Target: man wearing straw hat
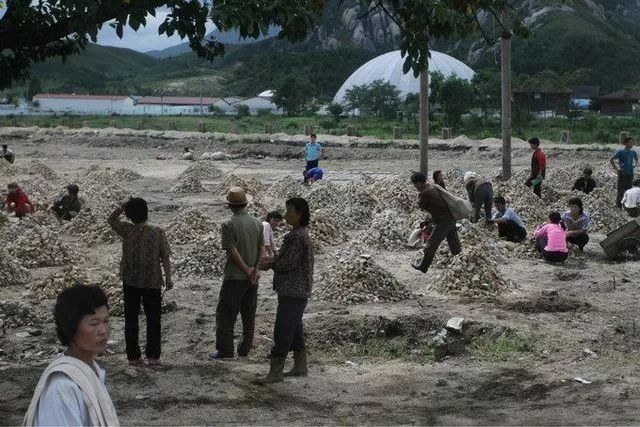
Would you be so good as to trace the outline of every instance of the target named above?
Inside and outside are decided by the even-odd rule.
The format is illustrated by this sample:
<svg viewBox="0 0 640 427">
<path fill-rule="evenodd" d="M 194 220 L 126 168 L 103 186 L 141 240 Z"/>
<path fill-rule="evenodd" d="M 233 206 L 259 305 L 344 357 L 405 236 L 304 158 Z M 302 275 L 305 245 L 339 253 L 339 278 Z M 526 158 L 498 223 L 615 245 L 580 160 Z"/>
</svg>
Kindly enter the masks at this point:
<svg viewBox="0 0 640 427">
<path fill-rule="evenodd" d="M 237 350 L 239 356 L 246 357 L 251 349 L 254 335 L 255 315 L 257 307 L 258 273 L 257 264 L 263 254 L 264 248 L 263 227 L 259 221 L 246 213 L 246 207 L 251 199 L 241 187 L 234 186 L 229 189 L 225 200 L 233 215 L 221 228 L 222 247 L 227 251 L 227 256 L 223 282 L 216 311 L 216 353 L 211 356 L 212 359 L 225 359 L 234 357 L 234 328 L 239 312 L 241 316 L 243 325 L 243 334 Z"/>
</svg>

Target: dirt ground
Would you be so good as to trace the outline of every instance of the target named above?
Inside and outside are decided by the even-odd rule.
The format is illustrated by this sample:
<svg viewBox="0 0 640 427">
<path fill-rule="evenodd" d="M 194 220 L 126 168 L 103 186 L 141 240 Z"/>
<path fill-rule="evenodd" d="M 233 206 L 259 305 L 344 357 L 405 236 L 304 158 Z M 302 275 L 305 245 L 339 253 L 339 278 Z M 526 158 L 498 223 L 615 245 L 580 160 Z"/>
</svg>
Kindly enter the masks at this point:
<svg viewBox="0 0 640 427">
<path fill-rule="evenodd" d="M 261 277 L 255 347 L 248 358 L 222 362 L 209 361 L 208 355 L 214 351 L 214 316 L 221 279 L 174 278 L 175 289 L 166 293 L 165 300 L 175 302 L 177 310 L 163 315 L 163 369 L 129 368 L 124 353 L 123 319 L 114 316 L 110 352 L 99 360 L 108 368 L 108 386 L 123 425 L 284 424 L 552 425 L 639 424 L 640 380 L 638 373 L 640 330 L 635 330 L 638 317 L 638 262 L 609 262 L 597 242 L 605 235 L 594 235 L 583 256 L 571 259 L 563 266 L 553 266 L 536 259 L 510 259 L 499 271 L 517 286 L 492 298 L 456 297 L 428 288 L 439 269 L 423 275 L 409 268 L 417 253 L 411 250 L 381 251 L 360 245 L 417 296 L 401 302 L 342 305 L 311 298 L 304 318 L 310 354 L 310 376 L 264 387 L 253 385 L 250 380 L 266 372 L 276 305 L 269 272 Z M 281 144 L 250 144 L 190 138 L 120 137 L 49 132 L 2 138 L 12 147 L 21 163 L 37 158 L 69 182 L 95 164 L 111 169 L 128 168 L 142 175 L 143 179 L 126 184 L 130 190 L 150 200 L 150 222 L 166 226 L 181 206 L 196 207 L 220 222 L 229 216 L 218 195 L 209 190 L 225 176 L 206 182 L 207 192 L 187 195 L 168 192 L 190 163 L 182 160 L 155 160 L 157 153 L 178 158 L 183 145 L 192 145 L 197 152 L 222 150 L 236 157 L 217 164 L 224 171 L 270 184 L 289 174 L 297 178 L 303 166 L 299 157 L 300 146 Z M 38 379 L 53 355 L 42 351 L 43 346 L 56 347 L 54 324 L 41 324 L 39 336 L 24 336 L 25 327 L 5 330 L 0 339 L 0 425 L 20 424 Z M 342 184 L 366 174 L 375 177 L 408 173 L 418 164 L 416 148 L 353 148 L 334 146 L 324 164 L 328 180 Z M 489 176 L 500 167 L 500 153 L 495 143 L 486 150 L 442 148 L 430 151 L 432 168 L 465 170 L 471 168 Z M 437 363 L 429 352 L 422 350 L 451 317 L 464 317 L 474 332 L 464 350 Z M 611 150 L 556 146 L 548 150 L 551 168 L 564 168 L 578 160 L 598 162 L 608 159 Z M 112 273 L 110 260 L 120 255 L 119 243 L 88 246 L 80 240 L 86 259 L 80 267 Z M 481 338 L 498 330 L 510 330 L 525 341 L 527 346 L 479 346 Z M 528 168 L 530 152 L 524 144 L 514 144 L 514 171 Z M 0 300 L 21 300 L 26 290 L 0 286 Z M 321 273 L 329 261 L 330 250 L 317 255 L 316 273 Z M 377 340 L 364 341 L 357 333 L 380 329 Z M 43 277 L 57 268 L 32 269 L 32 278 Z M 389 348 L 403 339 L 410 343 L 398 350 Z M 41 310 L 51 309 L 53 300 L 41 301 Z M 174 257 L 186 249 L 174 247 Z"/>
</svg>

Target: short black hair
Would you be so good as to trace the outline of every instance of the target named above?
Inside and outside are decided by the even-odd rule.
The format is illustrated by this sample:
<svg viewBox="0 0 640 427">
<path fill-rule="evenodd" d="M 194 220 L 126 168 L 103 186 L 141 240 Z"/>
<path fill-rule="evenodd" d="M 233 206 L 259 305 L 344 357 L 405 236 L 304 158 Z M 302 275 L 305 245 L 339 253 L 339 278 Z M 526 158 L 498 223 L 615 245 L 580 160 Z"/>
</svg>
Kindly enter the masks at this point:
<svg viewBox="0 0 640 427">
<path fill-rule="evenodd" d="M 415 172 L 411 175 L 410 179 L 413 184 L 414 182 L 414 184 L 419 182 L 426 183 L 427 179 L 424 173 L 419 172 Z"/>
<path fill-rule="evenodd" d="M 640 179 L 635 179 L 634 181 L 633 179 L 632 185 L 635 186 L 640 186 Z"/>
<path fill-rule="evenodd" d="M 584 169 L 583 173 L 586 175 L 592 176 L 591 175 L 593 174 L 593 170 L 590 168 L 588 167 Z"/>
<path fill-rule="evenodd" d="M 67 186 L 67 190 L 69 193 L 77 196 L 79 192 L 79 186 L 75 184 L 70 184 Z"/>
<path fill-rule="evenodd" d="M 147 221 L 148 217 L 148 207 L 147 203 L 144 199 L 140 198 L 131 198 L 125 203 L 124 208 L 125 214 L 134 224 L 138 224 Z"/>
<path fill-rule="evenodd" d="M 567 203 L 569 205 L 575 205 L 579 207 L 581 215 L 584 211 L 583 207 L 583 203 L 581 199 L 577 197 L 572 197 L 574 198 L 570 198 Z"/>
<path fill-rule="evenodd" d="M 269 221 L 273 219 L 276 220 L 280 221 L 283 219 L 283 215 L 278 211 L 272 211 L 268 213 L 266 217 L 266 221 Z"/>
<path fill-rule="evenodd" d="M 301 216 L 301 221 L 300 225 L 304 226 L 308 226 L 310 222 L 310 209 L 308 203 L 304 198 L 295 197 L 287 200 L 285 204 L 287 207 L 292 206 Z"/>
<path fill-rule="evenodd" d="M 105 306 L 108 310 L 108 300 L 103 290 L 97 286 L 89 286 L 81 284 L 77 284 L 62 291 L 57 298 L 54 310 L 54 318 L 56 326 L 56 332 L 61 343 L 67 347 L 71 344 L 76 333 L 79 324 L 84 316 L 94 314 L 98 308 Z"/>
<path fill-rule="evenodd" d="M 540 145 L 540 141 L 539 138 L 535 137 L 533 137 L 529 139 L 528 142 L 530 144 L 538 146 Z"/>
<path fill-rule="evenodd" d="M 6 144 L 2 144 L 2 148 L 4 149 L 8 148 L 8 145 Z"/>
<path fill-rule="evenodd" d="M 504 197 L 502 196 L 496 196 L 495 198 L 494 196 L 493 202 L 496 204 L 501 204 L 506 205 L 506 201 Z"/>
<path fill-rule="evenodd" d="M 561 214 L 557 211 L 554 211 L 550 212 L 548 217 L 550 222 L 557 224 L 561 222 Z"/>
<path fill-rule="evenodd" d="M 317 135 L 315 133 L 311 133 L 310 136 L 310 138 L 317 138 Z"/>
<path fill-rule="evenodd" d="M 633 138 L 630 136 L 628 136 L 624 138 L 623 143 L 624 144 L 625 144 L 630 141 L 633 141 Z"/>
<path fill-rule="evenodd" d="M 442 174 L 442 171 L 440 170 L 435 170 L 432 175 L 432 178 L 435 182 L 437 177 L 437 176 Z"/>
</svg>

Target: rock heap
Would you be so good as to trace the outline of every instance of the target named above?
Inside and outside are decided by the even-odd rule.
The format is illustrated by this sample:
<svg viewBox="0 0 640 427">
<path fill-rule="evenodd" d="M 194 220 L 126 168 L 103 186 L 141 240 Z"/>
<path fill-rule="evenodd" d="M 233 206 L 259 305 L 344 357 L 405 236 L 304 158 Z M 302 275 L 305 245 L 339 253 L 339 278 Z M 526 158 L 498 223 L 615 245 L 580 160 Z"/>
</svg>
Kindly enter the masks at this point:
<svg viewBox="0 0 640 427">
<path fill-rule="evenodd" d="M 43 163 L 38 160 L 34 160 L 29 163 L 28 171 L 29 175 L 39 175 L 43 177 L 49 181 L 57 181 L 59 178 L 57 174 L 50 167 Z"/>
<path fill-rule="evenodd" d="M 77 284 L 89 285 L 89 280 L 84 270 L 73 266 L 65 266 L 62 270 L 42 280 L 35 283 L 31 288 L 29 292 L 30 297 L 35 300 L 48 299 L 54 299 L 64 290 Z"/>
<path fill-rule="evenodd" d="M 311 215 L 311 221 L 309 229 L 311 238 L 316 248 L 316 250 L 321 251 L 324 246 L 334 246 L 338 244 L 343 243 L 347 240 L 347 236 L 340 224 L 338 219 L 325 210 L 320 209 L 315 211 Z"/>
<path fill-rule="evenodd" d="M 303 193 L 303 187 L 301 182 L 295 179 L 289 175 L 288 175 L 278 180 L 276 183 L 271 185 L 266 194 L 269 197 L 276 200 L 285 201 L 289 198 L 296 197 L 300 197 Z"/>
<path fill-rule="evenodd" d="M 130 169 L 125 168 L 121 168 L 117 170 L 112 174 L 116 177 L 116 178 L 127 182 L 131 182 L 139 180 L 143 178 L 144 177 L 137 172 L 136 172 Z"/>
<path fill-rule="evenodd" d="M 375 248 L 389 250 L 393 249 L 406 248 L 408 237 L 411 231 L 409 221 L 405 214 L 399 214 L 396 210 L 387 209 L 375 215 L 368 228 L 359 235 L 357 240 Z"/>
<path fill-rule="evenodd" d="M 108 224 L 105 212 L 100 209 L 100 214 L 96 214 L 96 211 L 90 207 L 86 206 L 80 212 L 77 216 L 70 221 L 64 224 L 63 229 L 67 232 L 72 235 L 81 237 L 89 246 L 101 243 L 113 243 L 119 240 L 118 236 L 111 228 Z"/>
<path fill-rule="evenodd" d="M 379 210 L 391 209 L 408 213 L 416 209 L 418 195 L 406 176 L 393 176 L 377 181 L 373 183 L 364 190 L 376 199 Z"/>
<path fill-rule="evenodd" d="M 108 299 L 109 305 L 109 311 L 110 315 L 120 317 L 124 316 L 124 311 L 123 292 L 122 283 L 118 275 L 114 274 L 104 274 L 96 281 L 92 282 L 92 284 L 96 285 L 103 289 Z"/>
<path fill-rule="evenodd" d="M 180 176 L 180 178 L 191 177 L 195 178 L 199 180 L 212 180 L 221 176 L 222 174 L 221 170 L 217 167 L 213 161 L 209 160 L 199 160 L 187 168 Z"/>
<path fill-rule="evenodd" d="M 194 246 L 185 256 L 178 259 L 174 264 L 177 274 L 183 277 L 191 277 L 195 278 L 204 277 L 216 277 L 221 275 L 223 271 L 226 258 L 226 252 L 221 246 L 220 238 L 218 233 L 212 233 L 201 237 L 196 241 Z"/>
<path fill-rule="evenodd" d="M 18 286 L 25 287 L 29 282 L 31 277 L 29 271 L 21 265 L 20 261 L 8 253 L 5 248 L 0 248 L 0 287 L 11 286 Z"/>
<path fill-rule="evenodd" d="M 185 175 L 180 177 L 179 181 L 176 185 L 172 187 L 170 191 L 176 193 L 200 193 L 206 191 L 200 180 L 194 176 Z"/>
<path fill-rule="evenodd" d="M 37 326 L 50 321 L 50 317 L 44 314 L 40 314 L 35 308 L 22 302 L 1 300 L 0 303 L 0 330 L 5 328 L 9 329 L 26 326 Z"/>
<path fill-rule="evenodd" d="M 411 297 L 410 291 L 395 278 L 390 272 L 379 266 L 367 255 L 356 256 L 348 255 L 340 257 L 335 265 L 330 266 L 322 276 L 321 282 L 314 292 L 320 299 L 347 304 L 357 304 L 371 302 L 394 302 L 403 300 Z"/>
<path fill-rule="evenodd" d="M 59 237 L 46 227 L 40 226 L 36 226 L 24 230 L 15 241 L 9 243 L 6 248 L 9 253 L 19 259 L 22 264 L 27 267 L 46 267 L 66 265 L 81 260 L 81 256 L 67 244 L 61 241 Z"/>
<path fill-rule="evenodd" d="M 218 233 L 220 226 L 212 218 L 204 214 L 200 211 L 196 209 L 189 209 L 178 214 L 169 224 L 166 228 L 166 233 L 169 243 L 173 245 L 182 245 L 194 242 L 200 237 L 212 233 Z"/>
<path fill-rule="evenodd" d="M 218 193 L 222 196 L 226 195 L 229 189 L 234 186 L 241 187 L 246 193 L 251 195 L 254 197 L 259 197 L 262 186 L 260 182 L 257 178 L 253 177 L 246 179 L 232 174 L 227 177 L 218 187 Z"/>
</svg>

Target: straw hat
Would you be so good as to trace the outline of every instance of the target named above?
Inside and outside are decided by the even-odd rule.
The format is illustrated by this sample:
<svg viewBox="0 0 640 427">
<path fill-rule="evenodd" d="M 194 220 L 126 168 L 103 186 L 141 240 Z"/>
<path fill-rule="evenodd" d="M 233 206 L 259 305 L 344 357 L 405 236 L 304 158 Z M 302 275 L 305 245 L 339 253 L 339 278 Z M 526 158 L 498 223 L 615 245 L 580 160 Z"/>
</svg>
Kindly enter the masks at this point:
<svg viewBox="0 0 640 427">
<path fill-rule="evenodd" d="M 248 204 L 252 200 L 252 196 L 246 194 L 243 188 L 238 186 L 234 186 L 229 189 L 225 198 L 226 203 L 231 206 L 242 206 Z"/>
</svg>

